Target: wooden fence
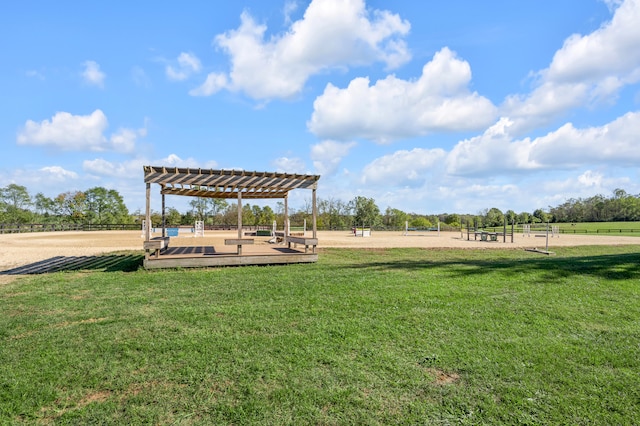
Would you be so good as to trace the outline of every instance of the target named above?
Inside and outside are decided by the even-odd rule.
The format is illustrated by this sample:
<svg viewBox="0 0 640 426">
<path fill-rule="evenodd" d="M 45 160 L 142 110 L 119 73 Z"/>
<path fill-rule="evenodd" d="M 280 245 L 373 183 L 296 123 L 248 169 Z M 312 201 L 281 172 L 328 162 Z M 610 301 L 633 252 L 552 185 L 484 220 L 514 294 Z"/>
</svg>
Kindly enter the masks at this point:
<svg viewBox="0 0 640 426">
<path fill-rule="evenodd" d="M 132 224 L 0 224 L 0 234 L 15 233 L 45 232 L 68 231 L 93 231 L 116 230 L 140 230 L 142 225 L 134 223 Z"/>
</svg>

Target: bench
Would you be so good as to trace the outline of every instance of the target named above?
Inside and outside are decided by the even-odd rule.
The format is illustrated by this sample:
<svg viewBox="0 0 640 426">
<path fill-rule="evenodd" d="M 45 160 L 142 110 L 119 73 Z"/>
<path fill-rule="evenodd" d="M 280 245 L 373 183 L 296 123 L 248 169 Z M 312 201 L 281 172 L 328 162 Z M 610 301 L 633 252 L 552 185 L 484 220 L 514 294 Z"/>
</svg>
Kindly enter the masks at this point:
<svg viewBox="0 0 640 426">
<path fill-rule="evenodd" d="M 155 237 L 150 240 L 144 242 L 144 248 L 147 253 L 154 251 L 156 259 L 158 258 L 161 251 L 163 251 L 167 249 L 169 245 L 170 239 L 169 237 Z"/>
<path fill-rule="evenodd" d="M 237 247 L 237 253 L 238 255 L 242 255 L 242 246 L 245 245 L 253 245 L 254 243 L 254 239 L 238 238 L 234 239 L 225 239 L 225 245 L 236 245 Z"/>
<path fill-rule="evenodd" d="M 305 253 L 307 253 L 309 246 L 312 246 L 312 252 L 315 253 L 316 246 L 318 245 L 318 238 L 311 238 L 292 236 L 288 236 L 287 239 L 288 246 L 290 249 L 292 243 L 295 245 L 299 244 L 303 244 L 305 247 Z"/>
</svg>

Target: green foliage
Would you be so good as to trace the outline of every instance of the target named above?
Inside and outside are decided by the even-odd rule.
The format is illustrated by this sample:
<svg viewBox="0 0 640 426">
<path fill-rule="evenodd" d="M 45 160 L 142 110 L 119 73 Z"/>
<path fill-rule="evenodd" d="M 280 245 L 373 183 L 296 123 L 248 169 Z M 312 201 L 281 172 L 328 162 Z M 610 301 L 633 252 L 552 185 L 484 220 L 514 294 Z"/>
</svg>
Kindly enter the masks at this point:
<svg viewBox="0 0 640 426">
<path fill-rule="evenodd" d="M 426 218 L 421 216 L 419 216 L 414 218 L 409 222 L 409 226 L 416 228 L 422 229 L 426 229 L 432 227 L 433 223 Z"/>
<path fill-rule="evenodd" d="M 355 225 L 376 226 L 380 221 L 380 211 L 373 198 L 370 198 L 358 196 L 351 202 L 350 209 L 354 212 L 353 223 Z"/>
<path fill-rule="evenodd" d="M 554 258 L 513 250 L 324 250 L 318 264 L 162 271 L 60 273 L 24 278 L 0 287 L 0 424 L 598 424 L 640 424 L 637 381 L 640 304 L 637 294 L 640 271 L 637 246 L 560 248 Z"/>
</svg>

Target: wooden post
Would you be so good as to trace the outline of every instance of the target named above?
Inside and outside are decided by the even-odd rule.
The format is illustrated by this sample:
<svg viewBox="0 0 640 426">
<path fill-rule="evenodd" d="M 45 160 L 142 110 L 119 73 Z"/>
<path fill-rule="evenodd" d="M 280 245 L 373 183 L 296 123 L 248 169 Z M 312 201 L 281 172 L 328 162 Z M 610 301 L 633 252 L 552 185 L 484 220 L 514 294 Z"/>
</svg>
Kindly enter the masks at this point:
<svg viewBox="0 0 640 426">
<path fill-rule="evenodd" d="M 238 239 L 242 239 L 243 235 L 242 234 L 242 195 L 240 187 L 238 190 Z M 242 254 L 242 245 L 238 245 L 237 248 L 237 254 L 240 255 Z"/>
<path fill-rule="evenodd" d="M 166 194 L 162 193 L 162 237 L 166 237 L 166 220 L 165 201 L 165 195 Z M 161 187 L 161 192 L 163 192 L 164 188 L 164 184 Z"/>
<path fill-rule="evenodd" d="M 150 241 L 151 237 L 151 231 L 150 233 L 151 225 L 150 200 L 150 193 L 151 183 L 146 183 L 146 212 L 145 212 L 147 227 L 146 225 L 145 236 L 145 241 Z"/>
<path fill-rule="evenodd" d="M 313 234 L 313 238 L 317 238 L 317 200 L 316 191 L 315 187 L 312 191 L 312 220 Z"/>
<path fill-rule="evenodd" d="M 507 225 L 507 219 L 508 221 L 506 214 L 504 217 L 503 240 L 503 243 L 506 243 L 506 239 Z"/>
<path fill-rule="evenodd" d="M 289 228 L 288 224 L 289 220 L 288 213 L 288 195 L 287 193 L 284 197 L 284 231 L 283 229 L 284 235 L 284 240 L 287 244 L 287 247 L 291 248 L 291 245 L 288 240 L 289 234 Z"/>
</svg>

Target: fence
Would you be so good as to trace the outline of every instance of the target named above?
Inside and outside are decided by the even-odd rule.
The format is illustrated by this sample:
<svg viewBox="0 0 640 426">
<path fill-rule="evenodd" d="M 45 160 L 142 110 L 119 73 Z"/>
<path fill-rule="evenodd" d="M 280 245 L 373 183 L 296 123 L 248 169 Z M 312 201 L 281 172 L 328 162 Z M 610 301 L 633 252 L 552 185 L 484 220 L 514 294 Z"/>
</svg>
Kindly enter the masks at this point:
<svg viewBox="0 0 640 426">
<path fill-rule="evenodd" d="M 69 231 L 94 231 L 117 230 L 139 230 L 142 225 L 135 223 L 131 224 L 0 224 L 0 234 L 15 233 L 46 232 Z"/>
</svg>

